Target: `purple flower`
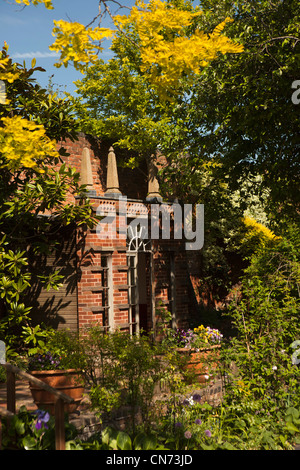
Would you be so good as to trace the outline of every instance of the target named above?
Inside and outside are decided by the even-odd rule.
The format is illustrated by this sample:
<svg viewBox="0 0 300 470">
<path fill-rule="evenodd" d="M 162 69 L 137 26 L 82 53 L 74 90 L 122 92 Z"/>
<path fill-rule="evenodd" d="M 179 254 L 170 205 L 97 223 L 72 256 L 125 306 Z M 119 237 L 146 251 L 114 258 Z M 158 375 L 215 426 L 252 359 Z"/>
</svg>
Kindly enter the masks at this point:
<svg viewBox="0 0 300 470">
<path fill-rule="evenodd" d="M 196 393 L 196 394 L 193 395 L 193 400 L 196 402 L 200 402 L 201 400 L 201 395 Z"/>
<path fill-rule="evenodd" d="M 182 423 L 180 422 L 176 422 L 175 425 L 176 428 L 182 427 Z"/>
<path fill-rule="evenodd" d="M 184 434 L 184 435 L 186 439 L 190 439 L 192 437 L 192 433 L 190 431 L 186 431 Z"/>
<path fill-rule="evenodd" d="M 209 430 L 205 430 L 205 433 L 207 437 L 211 437 L 211 431 Z"/>
<path fill-rule="evenodd" d="M 33 413 L 37 415 L 37 421 L 35 425 L 35 428 L 38 430 L 42 428 L 42 424 L 44 424 L 44 426 L 47 430 L 48 429 L 48 425 L 47 424 L 50 418 L 50 417 L 49 413 L 43 410 L 39 410 L 39 409 L 33 412 Z"/>
<path fill-rule="evenodd" d="M 195 424 L 201 425 L 202 422 L 201 419 L 196 419 L 195 422 Z"/>
<path fill-rule="evenodd" d="M 29 369 L 32 370 L 50 370 L 59 366 L 60 364 L 60 358 L 57 356 L 53 356 L 48 352 L 49 353 L 41 354 L 37 354 L 29 358 Z"/>
</svg>

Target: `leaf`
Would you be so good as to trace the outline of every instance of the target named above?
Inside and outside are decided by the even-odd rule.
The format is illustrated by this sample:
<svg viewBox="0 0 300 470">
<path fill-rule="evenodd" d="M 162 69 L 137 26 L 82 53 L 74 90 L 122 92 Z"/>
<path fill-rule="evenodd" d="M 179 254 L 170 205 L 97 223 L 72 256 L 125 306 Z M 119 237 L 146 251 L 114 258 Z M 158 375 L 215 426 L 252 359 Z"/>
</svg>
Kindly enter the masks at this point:
<svg viewBox="0 0 300 470">
<path fill-rule="evenodd" d="M 35 439 L 31 436 L 25 436 L 22 440 L 23 445 L 25 450 L 32 450 L 36 447 L 36 443 Z"/>
<path fill-rule="evenodd" d="M 64 173 L 66 168 L 66 164 L 64 163 L 63 163 L 60 168 L 59 171 L 60 174 L 63 174 Z"/>
<path fill-rule="evenodd" d="M 143 450 L 152 450 L 156 449 L 157 444 L 157 440 L 156 440 L 155 436 L 146 436 L 146 437 L 143 444 Z"/>
<path fill-rule="evenodd" d="M 132 444 L 131 439 L 129 435 L 122 431 L 121 430 L 118 434 L 117 439 L 117 445 L 119 449 L 124 450 L 131 450 L 132 448 Z"/>
<path fill-rule="evenodd" d="M 16 419 L 14 423 L 16 432 L 17 432 L 17 434 L 21 435 L 25 433 L 25 426 L 23 421 L 17 418 Z"/>
<path fill-rule="evenodd" d="M 102 438 L 102 442 L 107 445 L 111 448 L 113 449 L 117 449 L 117 431 L 109 427 L 106 427 L 102 432 L 101 436 Z"/>
<path fill-rule="evenodd" d="M 38 183 L 36 186 L 37 190 L 41 193 L 43 193 L 43 189 L 41 185 Z"/>
<path fill-rule="evenodd" d="M 293 419 L 297 419 L 299 418 L 299 414 L 300 414 L 298 410 L 297 409 L 293 407 L 289 407 L 287 410 L 286 415 L 288 416 L 292 416 Z"/>
<path fill-rule="evenodd" d="M 213 446 L 211 445 L 207 445 L 203 443 L 201 443 L 201 448 L 204 450 L 213 450 Z"/>
<path fill-rule="evenodd" d="M 135 450 L 151 450 L 156 449 L 157 445 L 157 441 L 155 437 L 156 436 L 147 435 L 143 433 L 139 433 L 134 440 L 133 446 Z"/>
<path fill-rule="evenodd" d="M 279 437 L 282 444 L 284 448 L 289 447 L 289 444 L 287 440 L 286 436 L 284 436 L 280 435 Z"/>
<path fill-rule="evenodd" d="M 292 422 L 287 422 L 286 424 L 286 428 L 289 429 L 287 430 L 293 433 L 294 432 L 300 432 L 300 429 L 295 426 Z"/>
<path fill-rule="evenodd" d="M 67 441 L 65 445 L 66 450 L 83 450 L 82 446 L 74 440 L 69 440 L 71 441 Z"/>
<path fill-rule="evenodd" d="M 222 443 L 222 449 L 229 450 L 237 450 L 237 448 L 230 443 L 226 441 Z"/>
</svg>

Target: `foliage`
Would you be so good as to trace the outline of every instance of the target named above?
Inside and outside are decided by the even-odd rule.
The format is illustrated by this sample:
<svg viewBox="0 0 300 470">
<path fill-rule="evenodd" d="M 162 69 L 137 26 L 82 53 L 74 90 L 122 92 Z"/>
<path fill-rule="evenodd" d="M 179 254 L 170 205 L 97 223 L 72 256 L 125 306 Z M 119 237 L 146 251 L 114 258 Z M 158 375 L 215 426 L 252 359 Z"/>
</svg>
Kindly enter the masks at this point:
<svg viewBox="0 0 300 470">
<path fill-rule="evenodd" d="M 257 183 L 257 191 L 265 188 L 269 188 L 268 210 L 283 226 L 288 216 L 298 220 L 299 202 L 298 192 L 299 182 L 299 164 L 298 111 L 292 100 L 292 82 L 298 78 L 297 73 L 299 66 L 299 2 L 292 0 L 286 1 L 260 0 L 255 2 L 206 0 L 201 2 L 208 24 L 226 16 L 232 17 L 235 21 L 228 26 L 228 37 L 237 37 L 244 46 L 244 52 L 238 55 L 220 56 L 214 63 L 214 67 L 207 67 L 193 88 L 191 99 L 182 107 L 182 111 L 189 119 L 188 133 L 182 128 L 182 143 L 189 141 L 190 147 L 198 152 L 200 163 L 200 151 L 208 156 L 212 154 L 224 163 L 224 173 L 230 172 L 230 187 L 234 189 L 238 187 L 240 178 L 245 179 L 250 173 L 262 176 L 262 180 Z M 198 130 L 192 133 L 193 128 Z"/>
<path fill-rule="evenodd" d="M 140 71 L 161 96 L 166 96 L 167 92 L 174 92 L 183 75 L 187 81 L 190 74 L 199 74 L 202 67 L 206 66 L 220 53 L 241 52 L 243 47 L 233 42 L 225 36 L 221 35 L 226 23 L 233 20 L 227 18 L 215 27 L 211 34 L 206 34 L 194 26 L 194 20 L 203 13 L 197 8 L 193 9 L 190 4 L 186 8 L 183 3 L 179 8 L 170 2 L 164 2 L 160 0 L 150 0 L 148 5 L 138 0 L 128 16 L 117 16 L 113 18 L 117 31 L 117 36 L 126 38 L 126 41 L 133 41 L 135 45 L 140 51 Z M 57 37 L 50 49 L 61 52 L 60 61 L 56 64 L 59 68 L 63 63 L 66 67 L 70 61 L 78 69 L 83 70 L 90 63 L 94 63 L 97 59 L 96 51 L 104 50 L 93 41 L 99 41 L 103 38 L 112 36 L 115 32 L 107 28 L 91 27 L 86 27 L 78 22 L 55 21 L 53 35 Z"/>
<path fill-rule="evenodd" d="M 44 326 L 36 325 L 35 327 L 27 326 L 22 326 L 22 336 L 24 351 L 28 359 L 25 367 L 30 370 L 49 370 L 58 369 L 62 370 L 74 368 L 84 370 L 87 363 L 87 359 L 84 344 L 84 340 L 78 332 L 74 332 L 66 329 L 62 330 L 56 330 L 52 328 L 48 328 Z"/>
<path fill-rule="evenodd" d="M 293 449 L 295 444 L 300 442 L 298 389 L 299 383 L 299 371 L 293 363 L 292 350 L 282 351 L 271 361 L 267 341 L 261 343 L 260 355 L 251 344 L 251 353 L 256 354 L 256 370 L 253 379 L 249 376 L 249 361 L 244 363 L 243 338 L 221 343 L 221 363 L 226 377 L 224 397 L 218 406 L 212 406 L 205 402 L 205 389 L 195 392 L 195 385 L 187 387 L 182 380 L 182 372 L 178 368 L 180 363 L 170 353 L 170 348 L 152 344 L 148 338 L 131 337 L 118 331 L 106 335 L 96 325 L 75 340 L 84 342 L 85 370 L 92 384 L 90 397 L 93 410 L 101 413 L 104 424 L 106 415 L 113 419 L 114 411 L 122 407 L 136 414 L 140 407 L 143 417 L 140 423 L 132 421 L 121 431 L 111 427 L 103 427 L 103 431 L 83 441 L 68 426 L 66 448 L 70 450 L 219 450 L 272 450 Z M 37 416 L 23 415 L 15 424 L 18 447 L 51 449 L 49 442 L 53 442 L 53 430 L 47 430 L 45 426 L 51 427 L 52 419 L 42 414 Z M 153 400 L 153 384 L 163 381 L 168 392 Z M 231 364 L 233 359 L 238 367 L 238 375 L 232 375 Z M 57 335 L 56 340 L 61 345 L 65 342 Z M 28 428 L 25 440 L 24 427 Z M 260 376 L 256 375 L 260 366 Z M 277 368 L 272 367 L 276 360 Z M 281 327 L 288 328 L 283 322 Z M 268 340 L 273 340 L 269 333 Z"/>
<path fill-rule="evenodd" d="M 29 326 L 30 318 L 30 307 L 24 304 L 24 297 L 31 284 L 29 256 L 50 253 L 58 243 L 57 233 L 62 226 L 70 226 L 85 224 L 92 227 L 95 222 L 88 199 L 82 200 L 82 204 L 67 203 L 67 194 L 85 198 L 86 189 L 80 185 L 79 175 L 74 168 L 69 167 L 60 159 L 65 153 L 63 146 L 57 151 L 57 141 L 66 138 L 75 139 L 78 128 L 75 123 L 72 105 L 65 99 L 49 94 L 36 83 L 32 76 L 35 72 L 44 70 L 36 66 L 34 59 L 30 69 L 13 62 L 8 53 L 8 48 L 5 44 L 0 55 L 0 65 L 1 79 L 6 83 L 6 102 L 0 105 L 0 139 L 1 143 L 0 162 L 1 166 L 0 189 L 0 266 L 1 278 L 0 285 L 1 309 L 0 334 L 7 346 L 19 347 L 21 325 Z M 45 288 L 59 288 L 61 280 L 60 273 L 54 270 L 48 276 L 40 272 L 40 278 Z"/>
<path fill-rule="evenodd" d="M 2 304 L 6 306 L 6 314 L 1 316 L 0 327 L 0 336 L 3 340 L 5 338 L 6 332 L 10 330 L 10 336 L 9 341 L 5 341 L 8 348 L 9 344 L 13 344 L 17 338 L 14 334 L 14 328 L 29 320 L 30 308 L 24 305 L 20 300 L 23 293 L 29 285 L 30 279 L 30 274 L 25 271 L 28 264 L 25 254 L 25 252 L 15 252 L 9 248 L 9 244 L 4 235 L 0 244 L 0 296 Z M 12 352 L 9 347 L 10 354 Z"/>
<path fill-rule="evenodd" d="M 77 435 L 77 431 L 71 423 L 65 422 L 66 442 L 66 450 L 117 450 L 121 451 L 132 450 L 248 450 L 293 450 L 295 443 L 299 441 L 299 409 L 290 406 L 282 412 L 278 412 L 272 417 L 266 410 L 262 409 L 259 402 L 250 401 L 232 405 L 225 403 L 215 408 L 207 404 L 200 403 L 200 395 L 195 395 L 178 403 L 175 417 L 168 414 L 161 416 L 153 427 L 151 432 L 138 431 L 134 437 L 130 432 L 121 431 L 111 427 L 107 427 L 85 440 L 81 440 Z M 9 428 L 4 423 L 3 436 L 3 449 L 54 450 L 54 419 L 42 410 L 32 413 L 22 407 L 17 415 L 13 419 Z"/>
<path fill-rule="evenodd" d="M 85 333 L 84 348 L 87 357 L 86 374 L 91 383 L 91 396 L 92 407 L 101 415 L 103 411 L 109 414 L 122 406 L 129 407 L 133 432 L 136 427 L 137 413 L 141 413 L 146 429 L 151 423 L 151 407 L 155 386 L 163 379 L 167 378 L 168 364 L 162 364 L 159 345 L 152 344 L 146 336 L 129 335 L 125 332 L 115 331 L 109 334 L 103 334 L 100 327 L 94 326 Z"/>
<path fill-rule="evenodd" d="M 39 165 L 46 155 L 58 158 L 58 153 L 56 149 L 56 142 L 49 139 L 45 134 L 45 130 L 42 125 L 38 125 L 19 116 L 13 116 L 12 118 L 3 116 L 2 120 L 3 126 L 0 130 L 0 140 L 2 157 L 4 161 L 3 165 L 7 166 L 11 170 L 16 170 L 21 167 L 30 168 L 35 167 L 39 172 Z"/>
<path fill-rule="evenodd" d="M 130 15 L 115 18 L 117 24 L 127 38 L 133 31 L 136 44 L 140 51 L 140 71 L 164 100 L 169 94 L 177 93 L 182 77 L 187 84 L 191 84 L 190 75 L 194 76 L 200 74 L 202 68 L 207 66 L 220 53 L 238 53 L 243 50 L 243 46 L 234 43 L 228 38 L 221 34 L 227 23 L 233 20 L 227 18 L 216 26 L 210 34 L 206 34 L 197 27 L 197 18 L 203 13 L 197 6 L 194 10 L 189 4 L 187 9 L 183 3 L 179 6 L 159 0 L 152 0 L 146 5 L 142 2 L 137 2 L 137 6 L 132 8 Z"/>
<path fill-rule="evenodd" d="M 77 82 L 78 92 L 83 99 L 77 100 L 77 110 L 83 130 L 103 136 L 109 136 L 123 147 L 136 151 L 143 157 L 150 154 L 160 148 L 165 152 L 174 148 L 177 134 L 186 125 L 180 114 L 180 109 L 191 90 L 191 82 L 201 71 L 219 52 L 232 51 L 238 52 L 242 49 L 220 33 L 228 19 L 211 28 L 214 32 L 208 34 L 201 30 L 201 11 L 197 8 L 192 7 L 191 2 L 164 2 L 157 0 L 146 5 L 142 3 L 132 8 L 130 15 L 114 18 L 118 28 L 112 42 L 113 58 L 106 63 L 100 60 L 86 70 L 86 74 L 82 81 Z"/>
<path fill-rule="evenodd" d="M 88 28 L 81 24 L 76 22 L 67 22 L 63 20 L 54 21 L 55 26 L 52 34 L 57 36 L 54 44 L 49 49 L 61 53 L 60 60 L 55 66 L 59 67 L 63 64 L 67 67 L 69 62 L 71 61 L 76 69 L 83 70 L 86 64 L 90 62 L 93 63 L 98 58 L 97 53 L 100 50 L 104 50 L 98 45 L 104 37 L 109 37 L 112 35 L 112 31 L 106 28 Z M 95 40 L 96 44 L 93 43 Z"/>
<path fill-rule="evenodd" d="M 232 322 L 238 335 L 232 339 L 229 351 L 231 359 L 235 362 L 242 380 L 248 386 L 252 396 L 256 399 L 261 399 L 263 404 L 272 403 L 275 408 L 279 406 L 285 407 L 287 403 L 299 407 L 298 390 L 299 370 L 291 359 L 292 353 L 291 345 L 300 337 L 299 324 L 299 308 L 300 304 L 299 289 L 300 282 L 299 255 L 296 247 L 300 240 L 295 244 L 292 237 L 279 239 L 275 246 L 269 246 L 254 255 L 242 281 L 239 295 L 233 300 L 229 310 Z"/>
<path fill-rule="evenodd" d="M 299 56 L 299 5 L 298 1 L 264 0 L 249 3 L 239 0 L 226 1 L 207 0 L 200 3 L 204 13 L 193 18 L 193 26 L 188 27 L 188 34 L 192 35 L 195 24 L 202 31 L 210 31 L 228 17 L 234 20 L 226 26 L 227 37 L 244 45 L 244 51 L 238 54 L 221 54 L 197 76 L 187 66 L 179 82 L 181 86 L 168 93 L 169 100 L 161 103 L 159 94 L 148 85 L 147 73 L 154 73 L 156 81 L 165 75 L 153 57 L 153 65 L 145 72 L 141 71 L 142 64 L 137 32 L 126 27 L 122 34 L 117 32 L 113 44 L 114 58 L 106 64 L 100 62 L 87 71 L 82 83 L 78 85 L 79 94 L 86 103 L 78 103 L 79 116 L 84 126 L 112 139 L 128 149 L 138 151 L 143 156 L 159 149 L 168 159 L 168 164 L 164 172 L 169 192 L 175 187 L 181 191 L 180 197 L 196 194 L 204 164 L 212 161 L 219 166 L 212 174 L 217 186 L 223 185 L 225 174 L 226 182 L 231 192 L 237 190 L 250 177 L 257 196 L 262 198 L 266 189 L 269 197 L 264 199 L 268 212 L 277 223 L 284 225 L 287 216 L 298 220 L 299 155 L 297 107 L 292 101 L 292 83 L 298 78 L 296 73 Z M 188 2 L 173 2 L 182 14 L 192 14 L 194 10 Z M 169 43 L 178 37 L 176 31 L 164 44 L 167 56 Z M 167 61 L 167 67 L 175 67 L 176 59 Z M 165 2 L 164 8 L 172 10 L 169 2 Z M 239 195 L 246 201 L 247 192 Z M 190 48 L 184 48 L 187 59 Z M 92 115 L 92 122 L 88 123 L 88 114 Z M 164 31 L 160 36 L 165 40 Z"/>
<path fill-rule="evenodd" d="M 40 354 L 36 354 L 29 358 L 28 366 L 29 370 L 40 370 L 38 371 L 47 370 L 51 370 L 60 369 L 60 367 L 61 361 L 59 356 L 53 356 L 49 351 L 48 353 Z"/>
<path fill-rule="evenodd" d="M 9 423 L 7 419 L 4 420 L 2 439 L 2 448 L 5 450 L 55 450 L 55 418 L 48 413 L 42 410 L 37 410 L 33 412 L 28 411 L 25 406 L 22 406 L 18 412 L 18 414 L 13 417 Z M 66 441 L 73 440 L 77 435 L 76 428 L 65 420 L 65 429 Z"/>
<path fill-rule="evenodd" d="M 81 81 L 76 81 L 78 98 L 72 98 L 76 107 L 76 111 L 82 128 L 87 133 L 98 135 L 105 139 L 112 139 L 115 146 L 131 149 L 130 157 L 135 157 L 132 163 L 133 168 L 138 160 L 154 152 L 165 134 L 172 124 L 170 119 L 162 110 L 155 96 L 151 91 L 143 77 L 137 73 L 127 57 L 121 58 L 116 57 L 105 63 L 101 60 L 89 67 Z"/>
<path fill-rule="evenodd" d="M 263 224 L 258 222 L 252 217 L 246 216 L 241 219 L 241 223 L 235 231 L 230 233 L 230 238 L 228 241 L 228 249 L 240 254 L 245 259 L 252 256 L 255 253 L 261 252 L 268 247 L 275 247 L 279 242 L 281 238 L 271 231 L 268 227 Z"/>
<path fill-rule="evenodd" d="M 74 140 L 79 130 L 78 125 L 74 118 L 74 108 L 69 100 L 65 98 L 59 98 L 56 93 L 48 93 L 45 89 L 41 88 L 33 77 L 36 72 L 44 72 L 45 70 L 40 67 L 36 67 L 36 59 L 32 60 L 30 68 L 26 68 L 24 64 L 22 65 L 13 61 L 8 52 L 8 46 L 5 42 L 0 55 L 0 76 L 6 86 L 6 101 L 0 106 L 0 117 L 6 117 L 19 116 L 38 125 L 43 125 L 47 136 L 51 139 L 58 140 L 68 138 Z M 63 147 L 59 151 L 60 155 L 64 155 L 65 151 Z"/>
<path fill-rule="evenodd" d="M 158 443 L 155 435 L 147 434 L 141 432 L 136 435 L 134 439 L 131 438 L 129 434 L 123 431 L 119 431 L 115 429 L 110 427 L 106 427 L 102 432 L 99 440 L 94 439 L 90 439 L 91 442 L 82 444 L 84 449 L 93 449 L 97 448 L 103 450 L 124 450 L 122 451 L 131 450 L 161 450 L 162 448 Z"/>
<path fill-rule="evenodd" d="M 36 6 L 40 3 L 45 5 L 44 6 L 48 9 L 53 9 L 52 0 L 15 0 L 17 4 L 25 4 L 23 5 L 28 6 L 31 4 Z"/>
<path fill-rule="evenodd" d="M 299 426 L 299 411 L 292 407 L 271 416 L 267 410 L 261 409 L 259 401 L 251 401 L 232 404 L 225 402 L 216 407 L 201 402 L 200 394 L 195 394 L 186 399 L 178 401 L 175 412 L 168 412 L 160 416 L 153 427 L 152 431 L 157 447 L 152 446 L 151 448 L 170 450 L 174 451 L 179 450 L 292 450 L 294 443 L 298 442 L 299 432 L 296 422 Z M 113 448 L 118 449 L 116 439 L 118 432 L 114 430 L 108 432 Z M 129 449 L 131 440 L 122 436 Z M 100 444 L 94 438 L 94 448 Z"/>
</svg>

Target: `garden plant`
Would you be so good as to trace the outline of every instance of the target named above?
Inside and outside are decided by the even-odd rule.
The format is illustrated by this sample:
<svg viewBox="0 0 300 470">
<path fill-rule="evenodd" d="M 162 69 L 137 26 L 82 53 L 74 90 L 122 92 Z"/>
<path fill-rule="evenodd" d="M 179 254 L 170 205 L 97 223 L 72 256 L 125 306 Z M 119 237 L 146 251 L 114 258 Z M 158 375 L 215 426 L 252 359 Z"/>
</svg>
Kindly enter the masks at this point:
<svg viewBox="0 0 300 470">
<path fill-rule="evenodd" d="M 57 66 L 70 62 L 85 74 L 76 84 L 78 98 L 63 97 L 41 88 L 32 76 L 41 69 L 33 59 L 30 67 L 12 62 L 6 42 L 0 53 L 0 79 L 5 82 L 5 99 L 0 104 L 0 337 L 7 345 L 7 360 L 25 369 L 79 368 L 84 376 L 90 410 L 96 413 L 103 429 L 86 439 L 66 420 L 66 449 L 89 450 L 293 450 L 300 441 L 300 331 L 299 124 L 291 89 L 299 63 L 299 0 L 259 0 L 255 2 L 240 0 L 202 0 L 200 9 L 188 0 L 150 0 L 149 5 L 139 1 L 128 16 L 114 16 L 115 30 L 65 21 L 55 21 L 53 50 L 61 53 Z M 79 174 L 61 162 L 65 149 L 57 150 L 57 142 L 67 138 L 74 140 L 79 131 L 114 140 L 116 146 L 135 155 L 120 164 L 132 169 L 160 149 L 169 164 L 159 172 L 163 196 L 182 199 L 187 203 L 205 204 L 205 244 L 201 255 L 199 298 L 210 291 L 218 326 L 210 322 L 210 312 L 200 311 L 195 324 L 173 330 L 171 315 L 160 306 L 156 314 L 162 318 L 149 334 L 131 335 L 117 330 L 106 334 L 99 325 L 92 325 L 84 332 L 57 331 L 32 321 L 30 304 L 25 296 L 33 283 L 29 257 L 53 253 L 59 248 L 56 236 L 59 228 L 84 225 L 94 228 L 96 221 Z M 54 450 L 54 420 L 45 410 L 29 411 L 23 406 L 10 423 L 3 419 L 3 449 Z M 222 382 L 223 394 L 218 405 L 205 401 L 205 387 L 187 382 L 178 348 L 199 349 L 211 343 L 219 346 L 216 374 Z M 97 57 L 98 44 L 104 36 L 112 38 L 113 59 L 106 63 Z M 39 275 L 43 289 L 59 289 L 62 276 L 54 268 L 48 275 Z M 51 0 L 15 0 L 20 5 L 40 4 L 53 9 Z M 129 417 L 121 431 L 115 424 L 115 416 L 125 410 Z M 79 196 L 81 204 L 68 204 L 67 193 Z M 119 4 L 113 0 L 99 1 L 109 14 L 108 2 Z M 0 379 L 6 379 L 0 367 Z"/>
</svg>

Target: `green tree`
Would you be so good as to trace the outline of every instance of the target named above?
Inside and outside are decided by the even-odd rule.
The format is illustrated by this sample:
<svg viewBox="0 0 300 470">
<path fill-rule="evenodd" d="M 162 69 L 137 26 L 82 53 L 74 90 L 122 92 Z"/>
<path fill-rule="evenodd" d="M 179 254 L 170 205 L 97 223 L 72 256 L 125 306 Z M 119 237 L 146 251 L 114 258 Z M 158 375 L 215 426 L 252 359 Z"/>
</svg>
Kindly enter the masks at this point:
<svg viewBox="0 0 300 470">
<path fill-rule="evenodd" d="M 215 296 L 218 295 L 214 288 L 229 288 L 233 281 L 228 274 L 232 269 L 233 249 L 229 247 L 230 237 L 243 225 L 241 218 L 246 208 L 253 210 L 253 202 L 258 183 L 263 179 L 255 177 L 255 168 L 245 168 L 245 176 L 235 172 L 235 185 L 232 185 L 232 170 L 226 156 L 221 155 L 220 148 L 223 144 L 214 134 L 216 123 L 209 106 L 198 102 L 201 91 L 205 97 L 205 90 L 200 83 L 205 83 L 222 68 L 222 73 L 226 77 L 226 65 L 239 64 L 241 54 L 229 54 L 215 59 L 209 67 L 204 67 L 200 74 L 189 74 L 188 79 L 183 73 L 177 82 L 173 94 L 169 88 L 167 98 L 160 95 L 141 69 L 141 61 L 136 32 L 132 25 L 127 25 L 126 29 L 115 37 L 112 47 L 115 56 L 106 63 L 100 60 L 86 70 L 84 78 L 76 83 L 79 98 L 75 100 L 78 117 L 85 131 L 110 139 L 115 145 L 129 149 L 127 164 L 134 166 L 137 160 L 148 157 L 159 149 L 166 157 L 169 164 L 161 171 L 161 187 L 165 196 L 172 196 L 183 200 L 187 203 L 205 203 L 205 246 L 201 253 L 201 274 L 202 284 L 213 288 Z M 196 17 L 190 31 L 197 27 L 205 31 L 212 31 L 216 25 L 231 14 L 236 16 L 234 8 L 218 8 L 214 17 L 208 5 L 203 14 Z M 185 11 L 194 11 L 190 2 L 168 2 Z M 254 216 L 266 200 L 266 194 L 262 193 L 256 205 Z M 231 25 L 227 30 L 232 38 L 236 37 Z M 232 89 L 231 94 L 233 100 L 236 92 Z M 233 2 L 227 2 L 232 6 Z"/>
<path fill-rule="evenodd" d="M 240 178 L 246 179 L 249 174 L 261 174 L 260 189 L 266 186 L 269 190 L 269 212 L 280 220 L 291 217 L 299 220 L 299 130 L 299 107 L 292 102 L 292 83 L 299 78 L 299 25 L 300 9 L 299 2 L 292 0 L 224 1 L 204 0 L 202 4 L 209 24 L 226 14 L 235 19 L 228 27 L 228 35 L 236 37 L 244 44 L 244 52 L 238 55 L 220 56 L 214 63 L 214 67 L 206 68 L 195 85 L 191 99 L 188 105 L 190 128 L 200 126 L 200 131 L 189 134 L 194 148 L 201 148 L 206 155 L 213 154 L 222 161 L 224 171 L 230 173 L 230 184 L 233 189 L 239 184 Z"/>
<path fill-rule="evenodd" d="M 300 332 L 299 325 L 300 297 L 299 293 L 300 277 L 299 248 L 299 229 L 294 225 L 290 224 L 285 237 L 279 238 L 266 244 L 251 257 L 251 262 L 241 280 L 240 291 L 230 304 L 229 314 L 237 333 L 231 343 L 230 354 L 239 371 L 240 378 L 248 384 L 253 397 L 258 398 L 268 407 L 279 405 L 284 408 L 289 404 L 298 407 L 299 403 L 299 368 L 293 365 L 291 344 L 299 339 Z"/>
<path fill-rule="evenodd" d="M 217 167 L 213 177 L 222 181 L 225 174 L 230 176 L 227 181 L 232 190 L 236 190 L 241 182 L 255 175 L 255 189 L 259 196 L 268 188 L 268 213 L 281 221 L 286 217 L 297 218 L 299 211 L 299 143 L 298 130 L 299 108 L 292 100 L 292 84 L 298 79 L 299 61 L 299 3 L 295 0 L 262 0 L 245 2 L 241 0 L 205 0 L 200 3 L 204 13 L 194 18 L 191 30 L 196 26 L 202 31 L 209 32 L 225 18 L 229 17 L 235 20 L 226 26 L 226 35 L 231 39 L 235 38 L 244 45 L 244 51 L 238 54 L 220 54 L 198 74 L 182 75 L 176 85 L 176 93 L 169 92 L 168 99 L 162 100 L 141 69 L 141 57 L 135 30 L 128 27 L 121 33 L 116 34 L 113 44 L 114 58 L 106 64 L 100 62 L 88 69 L 83 81 L 77 84 L 79 94 L 82 100 L 80 115 L 83 124 L 87 126 L 88 114 L 93 116 L 87 128 L 97 130 L 101 135 L 110 137 L 124 147 L 141 152 L 148 146 L 150 154 L 156 146 L 164 153 L 171 164 L 164 172 L 164 177 L 178 180 L 177 166 L 180 170 L 180 186 L 187 188 L 192 186 L 194 175 L 204 163 L 212 159 L 223 165 Z M 183 10 L 192 10 L 191 2 L 171 2 Z M 183 154 L 187 162 L 182 164 Z"/>
<path fill-rule="evenodd" d="M 185 129 L 187 120 L 181 110 L 185 102 L 189 102 L 191 88 L 199 76 L 215 57 L 229 53 L 240 53 L 243 47 L 225 36 L 230 18 L 224 17 L 216 24 L 210 24 L 210 30 L 202 31 L 204 13 L 190 1 L 174 0 L 151 0 L 148 5 L 138 2 L 128 16 L 114 17 L 116 28 L 111 47 L 114 57 L 106 63 L 100 60 L 92 66 L 85 69 L 85 76 L 82 81 L 76 82 L 80 98 L 77 102 L 77 109 L 84 129 L 111 137 L 123 147 L 137 151 L 143 155 L 146 151 L 151 153 L 159 148 L 163 150 L 165 154 L 172 149 L 181 150 L 187 147 L 187 141 L 183 148 L 176 145 L 177 135 Z"/>
<path fill-rule="evenodd" d="M 33 63 L 30 69 L 12 61 L 5 46 L 0 54 L 1 76 L 5 84 L 6 98 L 0 106 L 0 162 L 1 166 L 0 181 L 0 292 L 1 303 L 0 337 L 11 345 L 18 336 L 16 328 L 30 320 L 30 305 L 23 305 L 23 296 L 30 285 L 31 279 L 28 258 L 30 252 L 37 254 L 49 252 L 54 249 L 57 242 L 55 234 L 62 225 L 81 224 L 93 225 L 94 221 L 89 201 L 85 197 L 85 188 L 80 185 L 79 176 L 74 169 L 65 165 L 62 156 L 66 153 L 62 146 L 59 152 L 56 151 L 56 141 L 67 138 L 76 139 L 77 126 L 73 114 L 73 107 L 69 101 L 50 94 L 40 87 L 32 77 L 33 72 L 42 70 Z M 58 288 L 61 277 L 58 272 L 53 272 L 43 278 L 44 285 Z M 68 193 L 82 197 L 82 204 L 67 203 Z"/>
</svg>

